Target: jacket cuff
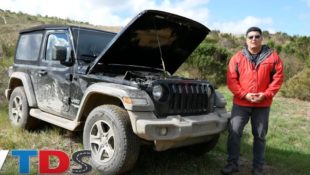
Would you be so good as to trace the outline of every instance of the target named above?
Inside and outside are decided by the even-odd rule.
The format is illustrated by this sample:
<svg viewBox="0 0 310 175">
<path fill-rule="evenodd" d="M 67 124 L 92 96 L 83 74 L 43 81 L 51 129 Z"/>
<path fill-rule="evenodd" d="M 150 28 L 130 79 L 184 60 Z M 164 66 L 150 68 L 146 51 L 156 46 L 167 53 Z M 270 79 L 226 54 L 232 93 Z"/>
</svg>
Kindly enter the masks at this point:
<svg viewBox="0 0 310 175">
<path fill-rule="evenodd" d="M 240 93 L 240 99 L 244 99 L 248 92 L 244 91 Z"/>
<path fill-rule="evenodd" d="M 265 98 L 269 98 L 267 99 L 272 98 L 273 98 L 274 94 L 273 93 L 269 93 L 265 92 L 264 93 Z"/>
</svg>

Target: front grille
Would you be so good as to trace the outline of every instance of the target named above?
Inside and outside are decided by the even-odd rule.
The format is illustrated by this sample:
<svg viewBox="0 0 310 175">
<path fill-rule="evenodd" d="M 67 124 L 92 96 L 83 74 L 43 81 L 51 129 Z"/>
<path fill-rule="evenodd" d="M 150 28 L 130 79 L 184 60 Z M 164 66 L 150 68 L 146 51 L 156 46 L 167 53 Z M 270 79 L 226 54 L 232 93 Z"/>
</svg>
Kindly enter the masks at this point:
<svg viewBox="0 0 310 175">
<path fill-rule="evenodd" d="M 208 85 L 204 84 L 169 84 L 169 90 L 171 93 L 169 101 L 169 113 L 180 113 L 184 114 L 189 113 L 197 113 L 206 112 L 208 107 Z"/>
<path fill-rule="evenodd" d="M 165 83 L 161 82 L 161 84 L 165 87 L 168 92 L 169 96 L 165 102 L 155 102 L 155 107 L 157 115 L 161 117 L 169 115 L 178 115 L 176 114 L 184 115 L 188 115 L 205 113 L 210 112 L 210 99 L 213 94 L 213 90 L 212 86 L 208 83 L 194 82 L 189 83 L 189 82 L 184 83 L 180 82 L 176 83 L 168 82 Z"/>
</svg>

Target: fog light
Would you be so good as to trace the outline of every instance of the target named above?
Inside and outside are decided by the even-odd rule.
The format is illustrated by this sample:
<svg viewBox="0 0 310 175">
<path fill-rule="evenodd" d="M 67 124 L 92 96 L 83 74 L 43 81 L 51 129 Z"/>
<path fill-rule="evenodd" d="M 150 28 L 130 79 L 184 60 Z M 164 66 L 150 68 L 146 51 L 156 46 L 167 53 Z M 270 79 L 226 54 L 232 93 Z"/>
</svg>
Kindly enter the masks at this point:
<svg viewBox="0 0 310 175">
<path fill-rule="evenodd" d="M 160 135 L 163 136 L 167 135 L 168 131 L 168 128 L 164 127 L 160 128 Z"/>
</svg>

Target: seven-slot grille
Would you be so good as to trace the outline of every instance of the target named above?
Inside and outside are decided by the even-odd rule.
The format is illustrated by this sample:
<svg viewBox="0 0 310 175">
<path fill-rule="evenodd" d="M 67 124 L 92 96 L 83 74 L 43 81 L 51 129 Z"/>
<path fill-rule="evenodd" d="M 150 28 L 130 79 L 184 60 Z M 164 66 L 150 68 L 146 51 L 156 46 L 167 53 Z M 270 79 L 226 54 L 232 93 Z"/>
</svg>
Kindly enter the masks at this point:
<svg viewBox="0 0 310 175">
<path fill-rule="evenodd" d="M 209 101 L 208 92 L 210 89 L 208 88 L 208 84 L 168 84 L 170 94 L 169 103 L 169 113 L 171 114 L 178 113 L 185 114 L 200 113 L 207 112 L 208 108 L 208 101 Z M 210 92 L 209 92 L 210 95 L 212 93 Z"/>
<path fill-rule="evenodd" d="M 154 101 L 155 107 L 155 112 L 158 117 L 165 117 L 169 115 L 183 115 L 183 116 L 195 114 L 200 114 L 204 113 L 211 112 L 210 103 L 210 96 L 212 96 L 212 89 L 210 84 L 206 82 L 205 83 L 200 81 L 198 82 L 194 81 L 188 82 L 184 82 L 176 81 L 178 82 L 166 81 L 159 81 L 155 84 L 160 84 L 165 87 L 165 91 L 169 91 L 165 94 L 169 97 L 164 101 Z"/>
</svg>

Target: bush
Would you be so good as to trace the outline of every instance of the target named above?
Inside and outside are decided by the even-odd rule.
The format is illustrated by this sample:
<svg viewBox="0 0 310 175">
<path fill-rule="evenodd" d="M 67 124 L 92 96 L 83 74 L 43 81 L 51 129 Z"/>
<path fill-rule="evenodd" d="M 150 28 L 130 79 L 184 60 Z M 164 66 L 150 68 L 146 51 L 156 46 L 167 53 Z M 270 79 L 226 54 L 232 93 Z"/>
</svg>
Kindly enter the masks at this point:
<svg viewBox="0 0 310 175">
<path fill-rule="evenodd" d="M 2 43 L 2 49 L 3 55 L 7 57 L 11 57 L 14 56 L 15 50 L 15 45 L 11 45 L 4 43 Z"/>
<path fill-rule="evenodd" d="M 284 65 L 284 67 L 285 81 L 289 80 L 292 77 L 303 70 L 305 66 L 305 63 L 301 60 L 293 56 L 285 54 L 286 53 L 281 53 L 280 56 L 282 58 Z"/>
<path fill-rule="evenodd" d="M 275 48 L 275 42 L 271 40 L 270 39 L 267 43 L 267 45 L 271 48 Z"/>
<path fill-rule="evenodd" d="M 192 69 L 190 73 L 191 75 L 194 71 L 197 76 L 198 73 L 198 78 L 206 79 L 212 83 L 217 86 L 225 84 L 226 80 L 226 75 L 227 63 L 228 53 L 226 49 L 222 48 L 216 47 L 216 45 L 207 43 L 208 42 L 203 42 L 193 53 L 190 58 L 186 62 L 191 69 Z"/>
<path fill-rule="evenodd" d="M 280 54 L 282 50 L 282 46 L 281 45 L 277 45 L 276 44 L 275 49 L 278 54 Z"/>
<path fill-rule="evenodd" d="M 280 92 L 284 97 L 295 98 L 302 100 L 310 101 L 310 77 L 310 70 L 309 68 L 305 68 L 305 69 L 297 74 L 286 82 L 282 88 Z"/>
<path fill-rule="evenodd" d="M 13 61 L 13 57 L 7 58 L 9 57 L 2 57 L 4 58 L 0 58 L 0 78 L 1 76 L 0 85 L 0 107 L 4 105 L 6 105 L 7 101 L 5 99 L 4 92 L 7 87 L 8 83 L 8 76 L 7 71 L 9 66 L 12 65 Z"/>
</svg>

